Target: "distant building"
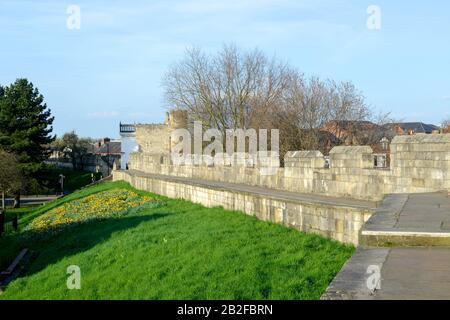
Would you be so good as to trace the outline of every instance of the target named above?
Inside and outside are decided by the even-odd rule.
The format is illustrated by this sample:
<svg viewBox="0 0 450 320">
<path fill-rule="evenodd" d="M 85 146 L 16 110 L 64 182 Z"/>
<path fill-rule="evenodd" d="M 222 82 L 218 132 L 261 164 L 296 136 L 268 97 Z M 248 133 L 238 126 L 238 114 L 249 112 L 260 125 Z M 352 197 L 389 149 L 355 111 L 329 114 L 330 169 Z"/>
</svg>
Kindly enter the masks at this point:
<svg viewBox="0 0 450 320">
<path fill-rule="evenodd" d="M 112 140 L 109 138 L 103 138 L 96 143 L 92 145 L 93 147 L 92 153 L 97 155 L 104 156 L 116 156 L 116 157 L 121 155 L 121 141 L 117 140 Z"/>
<path fill-rule="evenodd" d="M 396 135 L 411 135 L 423 133 L 426 134 L 431 134 L 435 132 L 438 133 L 440 129 L 439 127 L 431 124 L 427 124 L 420 122 L 406 122 L 404 123 L 395 123 L 389 124 L 393 129 L 394 130 Z"/>
<path fill-rule="evenodd" d="M 136 141 L 136 126 L 133 124 L 124 124 L 120 123 L 121 148 L 121 169 L 126 171 L 130 152 L 131 153 L 139 151 L 139 147 Z"/>
<path fill-rule="evenodd" d="M 392 140 L 393 137 L 397 135 L 404 135 L 427 134 L 439 133 L 441 129 L 437 126 L 420 122 L 389 123 L 384 125 L 380 125 L 367 121 L 339 121 L 335 120 L 325 124 L 321 129 L 334 135 L 339 140 L 339 144 L 348 145 L 370 145 L 375 153 L 381 153 L 379 154 L 389 153 L 389 149 L 386 146 L 386 140 Z M 382 146 L 382 139 L 384 139 Z"/>
<path fill-rule="evenodd" d="M 361 145 L 365 144 L 366 140 L 370 140 L 373 134 L 378 133 L 382 131 L 380 126 L 369 121 L 356 121 L 338 120 L 334 120 L 326 123 L 321 129 L 328 132 L 332 134 L 344 144 L 347 145 Z"/>
<path fill-rule="evenodd" d="M 393 137 L 395 135 L 390 127 L 386 127 L 367 121 L 356 121 L 334 120 L 326 123 L 320 130 L 327 132 L 335 137 L 334 141 L 329 139 L 330 142 L 326 149 L 322 150 L 326 155 L 332 147 L 339 145 L 345 145 L 349 146 L 354 145 L 367 145 L 371 146 L 374 152 L 383 154 L 387 152 L 386 141 L 390 141 Z M 381 143 L 384 138 L 383 142 L 383 146 Z"/>
<path fill-rule="evenodd" d="M 94 150 L 93 154 L 96 156 L 96 172 L 102 172 L 103 176 L 109 176 L 111 173 L 115 162 L 121 160 L 121 140 L 112 140 L 108 138 L 104 138 L 98 142 L 94 146 Z"/>
<path fill-rule="evenodd" d="M 46 163 L 61 168 L 77 170 L 82 170 L 90 172 L 101 172 L 103 177 L 108 177 L 111 173 L 115 162 L 120 161 L 121 157 L 121 140 L 112 140 L 108 138 L 104 138 L 96 142 L 91 143 L 88 147 L 86 154 L 84 154 L 75 162 L 75 169 L 70 157 L 63 152 L 53 148 L 50 149 L 52 153 Z"/>
</svg>

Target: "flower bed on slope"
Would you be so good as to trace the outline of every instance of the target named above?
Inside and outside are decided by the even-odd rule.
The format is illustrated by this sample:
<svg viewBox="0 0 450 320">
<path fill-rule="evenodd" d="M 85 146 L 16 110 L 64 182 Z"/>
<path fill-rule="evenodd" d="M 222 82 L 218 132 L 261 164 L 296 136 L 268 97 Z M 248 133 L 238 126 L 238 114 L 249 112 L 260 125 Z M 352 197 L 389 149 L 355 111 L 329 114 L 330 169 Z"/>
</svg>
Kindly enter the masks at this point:
<svg viewBox="0 0 450 320">
<path fill-rule="evenodd" d="M 114 189 L 90 195 L 86 197 L 69 202 L 55 208 L 36 218 L 29 224 L 25 230 L 40 233 L 45 233 L 51 231 L 57 231 L 66 226 L 71 225 L 110 218 L 119 215 L 123 215 L 141 208 L 154 207 L 161 205 L 149 196 L 141 196 L 134 192 L 124 189 Z"/>
</svg>

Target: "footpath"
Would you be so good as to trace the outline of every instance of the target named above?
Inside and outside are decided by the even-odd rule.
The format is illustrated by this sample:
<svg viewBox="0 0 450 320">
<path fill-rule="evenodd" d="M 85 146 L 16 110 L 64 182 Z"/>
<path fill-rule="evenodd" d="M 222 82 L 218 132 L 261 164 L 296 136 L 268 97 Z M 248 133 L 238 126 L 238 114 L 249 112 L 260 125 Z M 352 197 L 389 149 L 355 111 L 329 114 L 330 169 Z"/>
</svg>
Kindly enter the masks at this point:
<svg viewBox="0 0 450 320">
<path fill-rule="evenodd" d="M 450 300 L 450 197 L 448 192 L 440 192 L 425 194 L 403 194 L 387 196 L 380 207 L 376 211 L 363 228 L 360 235 L 360 246 L 352 258 L 347 262 L 322 296 L 323 300 L 349 299 L 414 300 L 419 299 Z"/>
</svg>

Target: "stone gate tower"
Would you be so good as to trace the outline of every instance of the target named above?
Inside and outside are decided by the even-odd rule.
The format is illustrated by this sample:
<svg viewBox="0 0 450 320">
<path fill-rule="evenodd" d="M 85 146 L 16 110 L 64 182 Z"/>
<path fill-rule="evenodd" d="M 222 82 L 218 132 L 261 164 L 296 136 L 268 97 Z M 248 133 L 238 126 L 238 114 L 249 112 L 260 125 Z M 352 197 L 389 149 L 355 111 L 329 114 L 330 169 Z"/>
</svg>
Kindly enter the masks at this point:
<svg viewBox="0 0 450 320">
<path fill-rule="evenodd" d="M 188 120 L 188 114 L 186 110 L 173 110 L 171 111 L 166 113 L 166 124 L 168 128 L 169 150 L 170 153 L 173 148 L 178 142 L 176 141 L 171 141 L 170 135 L 171 137 L 172 132 L 178 129 L 188 129 L 189 131 Z"/>
</svg>

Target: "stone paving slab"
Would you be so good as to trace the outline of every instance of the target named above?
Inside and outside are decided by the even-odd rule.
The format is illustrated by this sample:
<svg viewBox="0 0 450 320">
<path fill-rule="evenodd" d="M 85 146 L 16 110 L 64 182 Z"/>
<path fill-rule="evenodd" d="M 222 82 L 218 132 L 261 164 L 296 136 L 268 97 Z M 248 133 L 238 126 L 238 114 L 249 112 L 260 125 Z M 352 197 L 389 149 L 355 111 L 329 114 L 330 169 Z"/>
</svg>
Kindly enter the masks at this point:
<svg viewBox="0 0 450 320">
<path fill-rule="evenodd" d="M 390 194 L 392 195 L 387 195 L 382 203 L 377 209 L 374 215 L 368 220 L 364 226 L 363 231 L 392 231 L 395 227 L 399 219 L 400 214 L 409 198 L 408 194 Z"/>
<path fill-rule="evenodd" d="M 450 248 L 358 248 L 355 254 L 344 266 L 329 286 L 327 290 L 322 296 L 321 300 L 450 300 Z M 367 283 L 372 274 L 367 272 L 370 265 L 377 265 L 380 269 L 380 288 L 373 291 L 369 289 Z"/>
<path fill-rule="evenodd" d="M 367 246 L 450 246 L 450 198 L 447 191 L 434 193 L 401 195 L 389 195 L 364 226 L 361 233 L 361 243 Z"/>
<path fill-rule="evenodd" d="M 390 251 L 381 271 L 381 290 L 377 291 L 374 297 L 375 299 L 386 300 L 400 299 L 403 300 L 450 300 L 450 248 L 395 248 Z"/>
<path fill-rule="evenodd" d="M 359 247 L 351 258 L 347 262 L 329 286 L 324 294 L 322 295 L 321 300 L 369 300 L 374 299 L 374 290 L 371 290 L 367 284 L 369 278 L 372 274 L 369 268 L 372 266 L 376 266 L 380 272 L 391 249 L 385 248 L 367 249 Z"/>
</svg>

